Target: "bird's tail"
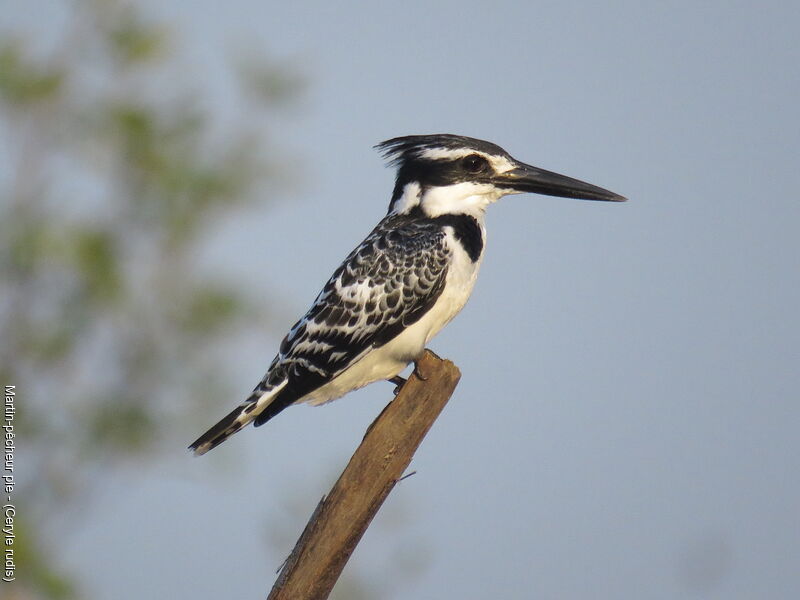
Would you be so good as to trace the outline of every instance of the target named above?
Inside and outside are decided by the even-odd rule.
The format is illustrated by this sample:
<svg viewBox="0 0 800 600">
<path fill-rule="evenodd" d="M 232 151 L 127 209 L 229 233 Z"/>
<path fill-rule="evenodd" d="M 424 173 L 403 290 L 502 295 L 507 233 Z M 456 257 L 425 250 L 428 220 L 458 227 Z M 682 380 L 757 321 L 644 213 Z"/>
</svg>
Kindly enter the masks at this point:
<svg viewBox="0 0 800 600">
<path fill-rule="evenodd" d="M 287 379 L 276 386 L 271 386 L 265 390 L 260 386 L 256 388 L 251 396 L 191 444 L 188 448 L 197 456 L 203 455 L 223 442 L 228 438 L 243 428 L 257 417 L 261 412 L 267 408 L 286 384 Z"/>
</svg>

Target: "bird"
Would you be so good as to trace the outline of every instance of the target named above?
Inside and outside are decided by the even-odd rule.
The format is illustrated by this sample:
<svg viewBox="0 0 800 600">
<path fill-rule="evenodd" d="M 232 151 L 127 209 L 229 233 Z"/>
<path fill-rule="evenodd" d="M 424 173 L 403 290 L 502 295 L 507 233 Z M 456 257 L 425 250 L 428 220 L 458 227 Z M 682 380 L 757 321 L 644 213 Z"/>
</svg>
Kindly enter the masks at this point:
<svg viewBox="0 0 800 600">
<path fill-rule="evenodd" d="M 422 356 L 427 343 L 461 311 L 472 292 L 484 254 L 486 237 L 485 214 L 487 207 L 506 195 L 530 193 L 587 200 L 621 202 L 627 199 L 609 190 L 518 161 L 497 144 L 452 133 L 395 137 L 374 146 L 397 172 L 387 214 L 334 272 L 308 310 L 289 330 L 266 372 L 249 397 L 188 447 L 196 455 L 203 455 L 252 422 L 259 427 L 290 405 L 301 403 L 324 404 L 371 383 L 384 379 L 399 385 L 405 381 L 399 373 Z"/>
</svg>

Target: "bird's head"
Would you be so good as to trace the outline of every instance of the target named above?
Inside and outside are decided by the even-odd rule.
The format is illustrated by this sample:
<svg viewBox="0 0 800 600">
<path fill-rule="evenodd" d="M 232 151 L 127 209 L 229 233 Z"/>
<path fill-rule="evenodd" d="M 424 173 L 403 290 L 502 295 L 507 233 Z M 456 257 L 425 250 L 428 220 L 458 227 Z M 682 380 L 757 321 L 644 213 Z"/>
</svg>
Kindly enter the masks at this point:
<svg viewBox="0 0 800 600">
<path fill-rule="evenodd" d="M 376 146 L 391 163 L 397 167 L 397 177 L 389 209 L 389 213 L 406 214 L 418 207 L 430 218 L 445 214 L 482 214 L 487 206 L 505 195 L 525 192 L 588 200 L 625 201 L 624 197 L 599 187 L 523 163 L 515 159 L 499 146 L 482 140 L 449 134 L 401 136 L 382 142 Z"/>
</svg>

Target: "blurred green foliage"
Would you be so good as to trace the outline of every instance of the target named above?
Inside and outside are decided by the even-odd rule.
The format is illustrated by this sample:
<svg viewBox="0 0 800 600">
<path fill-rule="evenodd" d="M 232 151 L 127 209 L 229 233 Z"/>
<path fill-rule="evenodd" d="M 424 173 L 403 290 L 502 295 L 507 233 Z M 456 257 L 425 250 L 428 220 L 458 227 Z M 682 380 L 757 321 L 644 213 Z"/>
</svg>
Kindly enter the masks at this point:
<svg viewBox="0 0 800 600">
<path fill-rule="evenodd" d="M 40 65 L 27 60 L 23 54 L 23 50 L 19 42 L 5 41 L 0 47 L 0 92 L 4 101 L 15 106 L 28 107 L 37 103 L 53 99 L 61 92 L 64 75 L 60 70 L 48 65 Z"/>
<path fill-rule="evenodd" d="M 236 283 L 205 271 L 197 258 L 215 224 L 224 216 L 243 209 L 254 200 L 256 187 L 263 203 L 264 175 L 279 172 L 263 139 L 270 116 L 295 98 L 301 85 L 296 74 L 251 58 L 241 73 L 240 99 L 247 121 L 215 131 L 216 119 L 196 89 L 185 89 L 170 76 L 173 38 L 165 26 L 150 21 L 130 3 L 87 0 L 63 3 L 68 19 L 57 40 L 42 41 L 21 32 L 5 32 L 0 48 L 0 158 L 0 380 L 18 385 L 24 399 L 17 408 L 18 434 L 30 450 L 30 473 L 19 492 L 25 495 L 25 522 L 19 522 L 17 567 L 26 584 L 19 598 L 77 598 L 80 585 L 60 572 L 54 522 L 109 469 L 123 462 L 144 461 L 161 451 L 180 452 L 174 427 L 227 387 L 226 362 L 213 350 L 247 323 L 261 322 L 266 318 Z"/>
</svg>

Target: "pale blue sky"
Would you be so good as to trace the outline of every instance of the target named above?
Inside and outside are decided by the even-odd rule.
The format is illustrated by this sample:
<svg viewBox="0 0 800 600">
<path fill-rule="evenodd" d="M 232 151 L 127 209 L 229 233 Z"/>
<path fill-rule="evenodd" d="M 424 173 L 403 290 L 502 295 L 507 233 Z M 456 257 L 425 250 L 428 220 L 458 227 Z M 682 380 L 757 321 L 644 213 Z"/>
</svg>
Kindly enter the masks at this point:
<svg viewBox="0 0 800 600">
<path fill-rule="evenodd" d="M 398 486 L 347 567 L 378 586 L 397 558 L 421 555 L 426 568 L 393 589 L 392 598 L 790 598 L 800 596 L 800 451 L 799 354 L 800 172 L 800 5 L 795 2 L 537 2 L 275 3 L 241 0 L 226 2 L 169 0 L 151 4 L 185 42 L 179 60 L 213 89 L 208 105 L 227 111 L 225 56 L 252 45 L 301 67 L 310 82 L 306 99 L 277 132 L 303 181 L 287 200 L 258 218 L 229 225 L 208 260 L 246 275 L 288 300 L 286 328 L 305 309 L 340 259 L 365 235 L 386 210 L 393 177 L 370 146 L 386 138 L 413 133 L 451 132 L 491 139 L 522 160 L 603 186 L 631 198 L 624 206 L 531 196 L 506 198 L 488 212 L 488 251 L 472 301 L 430 346 L 462 368 L 462 382 L 411 465 L 419 473 Z M 263 598 L 283 557 L 266 544 L 269 528 L 295 536 L 392 392 L 389 385 L 377 384 L 324 408 L 292 407 L 264 428 L 246 431 L 201 460 L 182 452 L 195 429 L 176 432 L 175 459 L 135 478 L 121 473 L 95 501 L 85 529 L 64 544 L 72 564 L 101 598 Z M 264 347 L 243 349 L 240 362 L 242 396 L 259 380 L 283 332 L 264 332 Z M 209 424 L 239 400 L 223 397 Z M 47 21 L 52 2 L 40 2 L 39 20 Z"/>
</svg>

